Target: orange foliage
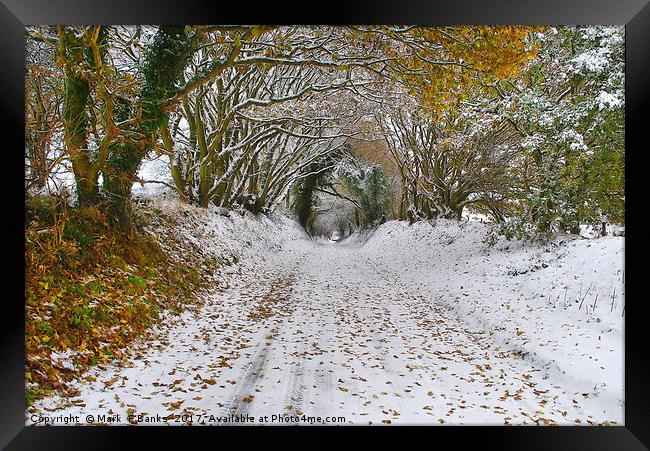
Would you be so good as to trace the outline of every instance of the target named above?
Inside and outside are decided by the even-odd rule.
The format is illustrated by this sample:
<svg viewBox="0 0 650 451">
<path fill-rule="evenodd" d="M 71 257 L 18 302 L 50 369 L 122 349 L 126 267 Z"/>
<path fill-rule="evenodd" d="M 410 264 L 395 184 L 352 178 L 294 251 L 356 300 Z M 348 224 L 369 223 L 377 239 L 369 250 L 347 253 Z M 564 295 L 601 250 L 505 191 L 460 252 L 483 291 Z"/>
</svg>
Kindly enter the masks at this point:
<svg viewBox="0 0 650 451">
<path fill-rule="evenodd" d="M 398 72 L 408 88 L 433 115 L 437 116 L 456 107 L 459 102 L 467 98 L 472 89 L 484 89 L 496 81 L 510 78 L 517 75 L 536 54 L 536 48 L 529 38 L 532 32 L 541 31 L 541 27 L 499 26 L 460 26 L 458 27 L 420 27 L 411 32 L 412 36 L 406 45 L 393 49 L 392 53 L 399 61 Z"/>
</svg>

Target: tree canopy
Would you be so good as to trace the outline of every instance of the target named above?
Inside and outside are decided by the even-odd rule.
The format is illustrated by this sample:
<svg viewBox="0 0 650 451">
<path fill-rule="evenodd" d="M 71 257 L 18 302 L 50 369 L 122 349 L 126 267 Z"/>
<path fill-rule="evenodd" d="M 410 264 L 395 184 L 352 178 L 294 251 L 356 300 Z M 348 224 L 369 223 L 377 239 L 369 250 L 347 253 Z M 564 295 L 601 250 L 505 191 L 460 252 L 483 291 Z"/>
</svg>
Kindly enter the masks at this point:
<svg viewBox="0 0 650 451">
<path fill-rule="evenodd" d="M 403 26 L 40 26 L 26 28 L 26 192 L 58 191 L 62 173 L 73 173 L 73 188 L 79 205 L 105 205 L 115 226 L 132 230 L 131 200 L 133 183 L 162 183 L 188 202 L 265 213 L 282 207 L 294 210 L 306 228 L 313 222 L 320 196 L 332 196 L 349 203 L 356 212 L 356 226 L 370 227 L 385 219 L 461 218 L 466 208 L 490 216 L 506 235 L 544 236 L 556 230 L 578 232 L 580 224 L 624 221 L 624 33 L 621 27 Z M 144 160 L 159 158 L 167 162 L 169 178 L 147 181 L 138 175 Z"/>
</svg>

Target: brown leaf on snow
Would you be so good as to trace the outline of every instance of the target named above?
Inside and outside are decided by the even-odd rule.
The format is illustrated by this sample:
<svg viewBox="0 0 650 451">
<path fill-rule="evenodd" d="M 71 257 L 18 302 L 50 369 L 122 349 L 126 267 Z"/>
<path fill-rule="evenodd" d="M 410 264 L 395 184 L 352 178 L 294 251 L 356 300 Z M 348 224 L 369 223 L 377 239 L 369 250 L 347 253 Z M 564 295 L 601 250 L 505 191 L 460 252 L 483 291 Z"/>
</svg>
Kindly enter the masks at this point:
<svg viewBox="0 0 650 451">
<path fill-rule="evenodd" d="M 179 400 L 181 401 L 171 402 L 169 405 L 168 411 L 169 410 L 174 410 L 180 408 L 180 407 L 183 402 L 183 400 Z"/>
</svg>

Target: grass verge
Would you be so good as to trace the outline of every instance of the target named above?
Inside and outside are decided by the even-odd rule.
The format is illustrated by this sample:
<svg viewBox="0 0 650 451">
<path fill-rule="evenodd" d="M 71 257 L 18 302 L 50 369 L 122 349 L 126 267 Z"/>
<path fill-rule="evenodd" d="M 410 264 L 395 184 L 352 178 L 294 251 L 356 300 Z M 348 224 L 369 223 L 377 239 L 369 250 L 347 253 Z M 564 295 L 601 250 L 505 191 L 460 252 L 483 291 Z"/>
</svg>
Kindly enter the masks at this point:
<svg viewBox="0 0 650 451">
<path fill-rule="evenodd" d="M 96 207 L 71 208 L 54 198 L 35 197 L 28 200 L 26 224 L 25 295 L 26 406 L 56 390 L 66 396 L 73 396 L 77 393 L 68 383 L 93 365 L 125 358 L 125 351 L 133 340 L 143 336 L 152 325 L 159 321 L 164 310 L 175 312 L 200 305 L 201 293 L 206 291 L 218 267 L 218 261 L 205 258 L 200 250 L 190 244 L 173 242 L 173 233 L 164 234 L 166 252 L 155 237 L 145 231 L 145 225 L 156 218 L 156 211 L 149 209 L 137 209 L 136 230 L 128 234 L 111 229 L 106 214 Z"/>
</svg>

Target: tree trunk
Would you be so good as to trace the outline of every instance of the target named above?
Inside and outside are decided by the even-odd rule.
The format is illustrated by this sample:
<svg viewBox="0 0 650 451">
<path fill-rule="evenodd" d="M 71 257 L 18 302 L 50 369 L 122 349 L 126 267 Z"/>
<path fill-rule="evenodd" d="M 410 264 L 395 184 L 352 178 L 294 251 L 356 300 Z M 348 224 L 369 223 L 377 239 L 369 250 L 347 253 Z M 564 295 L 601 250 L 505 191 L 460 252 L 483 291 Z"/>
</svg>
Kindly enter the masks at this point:
<svg viewBox="0 0 650 451">
<path fill-rule="evenodd" d="M 141 120 L 134 129 L 145 138 L 137 142 L 115 144 L 111 149 L 104 174 L 104 188 L 109 200 L 109 212 L 114 225 L 128 231 L 134 230 L 131 214 L 131 188 L 142 160 L 155 142 L 160 127 L 167 126 L 169 117 L 167 112 L 168 100 L 175 91 L 175 85 L 183 72 L 191 44 L 183 26 L 161 26 L 145 56 L 145 63 L 142 69 L 145 77 L 145 82 L 140 92 L 138 101 L 141 108 Z M 118 121 L 133 115 L 137 108 L 133 109 L 128 105 L 123 105 L 124 109 L 116 114 Z"/>
<path fill-rule="evenodd" d="M 107 163 L 104 175 L 103 189 L 109 202 L 108 211 L 112 225 L 121 230 L 128 232 L 133 232 L 134 228 L 132 215 L 131 192 L 134 181 L 142 159 L 147 150 L 132 144 L 117 144 L 111 150 L 111 154 Z"/>
<path fill-rule="evenodd" d="M 73 162 L 73 168 L 77 193 L 78 205 L 84 207 L 96 205 L 99 200 L 98 175 L 90 170 L 84 171 L 80 169 L 79 165 L 75 166 Z"/>
<path fill-rule="evenodd" d="M 91 156 L 88 147 L 88 118 L 86 110 L 90 94 L 90 88 L 88 80 L 82 78 L 71 71 L 67 71 L 66 78 L 65 99 L 63 109 L 64 137 L 67 149 L 71 162 L 76 184 L 78 203 L 81 207 L 95 204 L 99 198 L 98 175 L 92 166 Z"/>
</svg>

